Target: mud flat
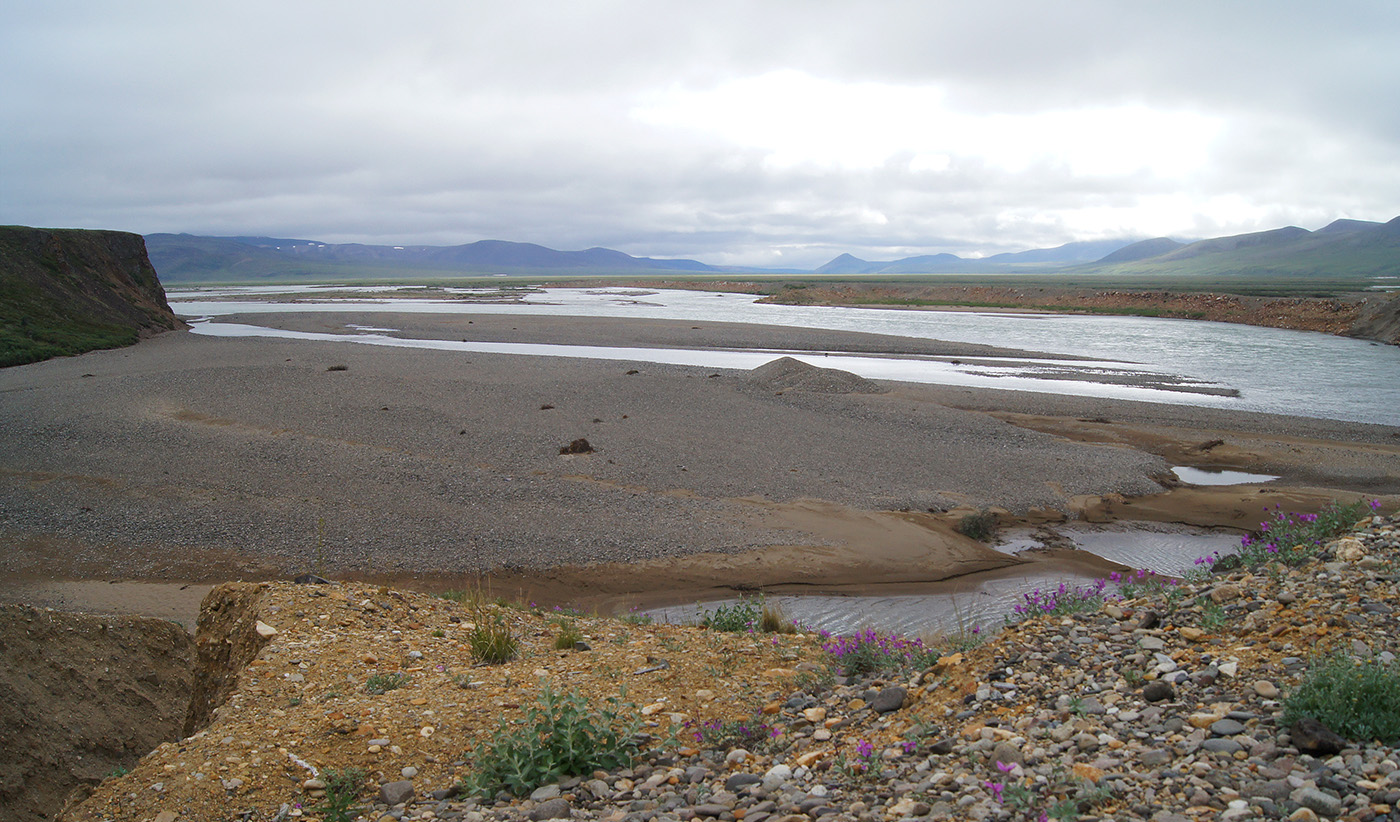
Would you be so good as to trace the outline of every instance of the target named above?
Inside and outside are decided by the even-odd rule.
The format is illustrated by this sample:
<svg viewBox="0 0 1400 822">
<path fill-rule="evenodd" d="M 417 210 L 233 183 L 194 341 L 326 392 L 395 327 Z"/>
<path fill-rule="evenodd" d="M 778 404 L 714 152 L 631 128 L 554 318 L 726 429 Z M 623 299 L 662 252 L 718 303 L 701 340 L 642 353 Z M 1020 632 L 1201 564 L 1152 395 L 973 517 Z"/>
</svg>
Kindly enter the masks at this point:
<svg viewBox="0 0 1400 822">
<path fill-rule="evenodd" d="M 1274 504 L 1306 511 L 1334 498 L 1381 497 L 1400 503 L 1400 429 L 1384 426 L 1030 393 L 885 383 L 879 393 L 780 386 L 750 372 L 621 362 L 400 349 L 271 339 L 224 339 L 173 331 L 133 347 L 0 370 L 0 568 L 10 600 L 39 583 L 116 580 L 177 584 L 283 577 L 304 571 L 438 589 L 486 585 L 503 594 L 596 604 L 704 598 L 711 592 L 780 587 L 853 590 L 928 584 L 1019 562 L 956 533 L 953 526 L 968 510 L 998 508 L 1005 522 L 1129 519 L 1249 528 Z M 545 342 L 606 340 L 614 345 L 726 346 L 896 351 L 902 338 L 762 326 L 698 329 L 695 323 L 558 317 L 376 317 L 371 321 L 416 336 L 459 334 L 465 324 L 480 338 Z M 1169 472 L 1173 465 L 1244 470 L 1281 477 L 1262 486 L 1182 487 Z M 82 609 L 86 595 L 71 585 L 48 599 Z M 286 315 L 286 324 L 348 323 L 343 317 Z M 561 448 L 582 437 L 593 451 L 561 455 Z"/>
</svg>

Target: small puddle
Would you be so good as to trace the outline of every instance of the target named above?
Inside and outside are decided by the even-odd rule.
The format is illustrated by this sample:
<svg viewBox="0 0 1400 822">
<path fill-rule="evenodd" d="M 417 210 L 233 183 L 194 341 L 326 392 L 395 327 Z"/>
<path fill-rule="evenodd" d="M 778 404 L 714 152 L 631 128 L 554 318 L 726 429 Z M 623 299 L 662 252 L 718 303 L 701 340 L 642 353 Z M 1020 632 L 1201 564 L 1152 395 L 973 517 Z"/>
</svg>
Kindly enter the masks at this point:
<svg viewBox="0 0 1400 822">
<path fill-rule="evenodd" d="M 991 633 L 1002 627 L 1028 592 L 1053 590 L 1064 584 L 1071 588 L 1092 586 L 1097 576 L 1072 569 L 1057 569 L 1043 562 L 1033 565 L 978 574 L 942 583 L 938 593 L 878 596 L 802 595 L 768 595 L 764 601 L 778 606 L 786 617 L 808 627 L 840 634 L 871 628 L 913 636 L 955 635 L 975 630 Z M 1179 576 L 1193 569 L 1198 558 L 1215 553 L 1230 554 L 1240 546 L 1238 533 L 1144 523 L 1101 525 L 1077 524 L 1055 528 L 1053 533 L 1072 542 L 1080 549 L 1128 567 L 1146 569 L 1166 576 Z M 645 612 L 659 621 L 694 623 L 708 610 L 739 603 L 738 597 L 655 609 Z M 1007 531 L 997 549 L 1011 554 L 1047 547 L 1031 528 Z"/>
<path fill-rule="evenodd" d="M 1256 474 L 1237 471 L 1207 469 L 1179 466 L 1171 469 L 1174 474 L 1184 483 L 1202 486 L 1221 486 L 1264 483 L 1279 479 L 1279 476 Z"/>
</svg>

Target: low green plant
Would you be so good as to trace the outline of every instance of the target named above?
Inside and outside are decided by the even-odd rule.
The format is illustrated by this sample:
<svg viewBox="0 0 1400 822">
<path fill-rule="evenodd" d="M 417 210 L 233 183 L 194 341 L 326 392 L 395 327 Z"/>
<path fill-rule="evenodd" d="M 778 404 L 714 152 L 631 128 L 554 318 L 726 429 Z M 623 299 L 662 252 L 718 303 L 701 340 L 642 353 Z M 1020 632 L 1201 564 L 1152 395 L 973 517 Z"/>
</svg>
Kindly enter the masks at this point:
<svg viewBox="0 0 1400 822">
<path fill-rule="evenodd" d="M 339 771 L 329 768 L 322 770 L 320 777 L 326 784 L 326 794 L 322 804 L 312 810 L 316 813 L 322 814 L 327 822 L 353 822 L 363 809 L 354 806 L 363 789 L 367 776 L 364 770 L 354 767 L 348 767 Z"/>
<path fill-rule="evenodd" d="M 648 615 L 633 611 L 619 616 L 618 619 L 625 623 L 635 625 L 650 625 L 654 623 L 654 618 Z"/>
<path fill-rule="evenodd" d="M 742 633 L 756 630 L 762 618 L 763 601 L 745 598 L 741 598 L 732 605 L 721 605 L 703 614 L 699 621 L 700 626 L 711 630 Z"/>
<path fill-rule="evenodd" d="M 958 532 L 971 539 L 983 542 L 989 541 L 995 537 L 997 532 L 997 515 L 989 511 L 981 510 L 975 513 L 964 515 L 957 525 Z"/>
<path fill-rule="evenodd" d="M 1314 661 L 1297 689 L 1284 700 L 1282 722 L 1287 726 L 1305 717 L 1316 719 L 1343 737 L 1358 741 L 1378 740 L 1386 745 L 1400 741 L 1400 663 L 1392 662 L 1387 664 L 1375 659 L 1355 660 L 1341 653 Z"/>
<path fill-rule="evenodd" d="M 524 718 L 513 723 L 502 722 L 490 740 L 479 744 L 470 755 L 474 771 L 462 781 L 462 790 L 469 795 L 492 797 L 502 790 L 518 797 L 527 795 L 535 789 L 567 777 L 589 774 L 596 770 L 610 771 L 630 766 L 639 748 L 635 736 L 639 726 L 637 720 L 622 717 L 635 713 L 633 705 L 624 705 L 614 698 L 606 709 L 591 710 L 583 697 L 574 692 L 557 693 L 546 683 L 542 687 L 536 704 L 528 709 Z"/>
<path fill-rule="evenodd" d="M 559 631 L 555 638 L 553 647 L 557 650 L 571 650 L 575 648 L 576 644 L 583 641 L 583 635 L 572 619 L 562 618 L 558 621 Z"/>
<path fill-rule="evenodd" d="M 401 672 L 372 674 L 366 681 L 365 689 L 368 694 L 380 695 L 399 688 L 407 684 L 410 679 L 409 675 Z"/>
<path fill-rule="evenodd" d="M 1225 626 L 1227 619 L 1223 606 L 1208 599 L 1201 603 L 1202 613 L 1200 623 L 1202 629 L 1212 632 L 1217 632 Z"/>
<path fill-rule="evenodd" d="M 468 634 L 468 641 L 472 656 L 479 662 L 487 664 L 502 664 L 514 658 L 519 651 L 519 641 L 507 623 L 503 615 L 499 613 L 491 613 L 481 610 L 476 613 L 473 627 Z"/>
</svg>

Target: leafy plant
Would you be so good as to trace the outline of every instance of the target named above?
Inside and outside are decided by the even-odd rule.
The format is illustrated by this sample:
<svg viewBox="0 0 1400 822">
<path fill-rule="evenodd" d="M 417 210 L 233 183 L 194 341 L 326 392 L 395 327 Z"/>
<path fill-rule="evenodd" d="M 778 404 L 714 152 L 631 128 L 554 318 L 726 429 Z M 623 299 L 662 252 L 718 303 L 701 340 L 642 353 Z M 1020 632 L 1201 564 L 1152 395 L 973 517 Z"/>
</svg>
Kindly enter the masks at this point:
<svg viewBox="0 0 1400 822">
<path fill-rule="evenodd" d="M 372 675 L 367 679 L 365 686 L 366 692 L 375 695 L 380 695 L 404 686 L 410 679 L 409 675 L 401 672 L 392 672 Z"/>
<path fill-rule="evenodd" d="M 515 796 L 524 796 L 539 787 L 569 776 L 585 775 L 597 770 L 613 770 L 629 766 L 639 750 L 635 735 L 639 727 L 637 720 L 623 720 L 623 713 L 634 713 L 635 706 L 620 704 L 617 699 L 609 699 L 609 709 L 591 710 L 584 698 L 575 692 L 558 693 L 544 683 L 536 705 L 527 709 L 525 718 L 514 723 L 502 723 L 491 739 L 478 745 L 470 755 L 475 771 L 463 780 L 462 787 L 467 794 L 486 797 L 505 791 Z"/>
<path fill-rule="evenodd" d="M 725 751 L 735 748 L 743 748 L 753 752 L 761 752 L 770 747 L 774 739 L 782 733 L 779 729 L 756 718 L 751 719 L 731 720 L 712 719 L 700 724 L 688 719 L 684 726 L 692 735 L 697 744 L 703 747 Z"/>
<path fill-rule="evenodd" d="M 917 668 L 927 667 L 937 660 L 937 652 L 927 649 L 920 639 L 909 639 L 892 634 L 880 634 L 872 629 L 847 636 L 832 638 L 823 645 L 823 649 L 833 656 L 845 675 L 852 676 L 875 673 L 900 673 Z"/>
<path fill-rule="evenodd" d="M 518 654 L 519 640 L 507 624 L 503 615 L 497 612 L 489 614 L 481 609 L 476 615 L 473 628 L 468 632 L 468 641 L 473 658 L 480 662 L 488 664 L 502 664 L 514 658 Z"/>
<path fill-rule="evenodd" d="M 1271 518 L 1261 523 L 1258 530 L 1244 537 L 1238 555 L 1242 564 L 1251 570 L 1275 561 L 1291 565 L 1298 565 L 1316 556 L 1326 542 L 1349 531 L 1352 526 L 1365 515 L 1367 509 L 1379 510 L 1378 500 L 1368 504 L 1358 501 L 1344 506 L 1334 501 L 1315 514 L 1302 514 L 1282 511 L 1276 507 Z"/>
<path fill-rule="evenodd" d="M 1223 606 L 1207 599 L 1201 603 L 1202 612 L 1201 626 L 1204 630 L 1215 632 L 1223 628 L 1226 623 L 1226 614 Z"/>
<path fill-rule="evenodd" d="M 711 630 L 731 632 L 750 632 L 756 629 L 760 622 L 763 608 L 763 601 L 742 598 L 732 605 L 721 605 L 703 615 L 698 623 L 703 627 Z"/>
<path fill-rule="evenodd" d="M 633 611 L 619 616 L 618 619 L 624 623 L 636 625 L 650 625 L 654 623 L 654 618 L 648 615 Z"/>
<path fill-rule="evenodd" d="M 327 822 L 352 822 L 363 809 L 353 806 L 364 786 L 367 775 L 364 770 L 354 767 L 348 767 L 339 771 L 328 768 L 322 771 L 321 778 L 326 784 L 326 795 L 322 804 L 312 811 L 323 815 Z"/>
<path fill-rule="evenodd" d="M 1346 738 L 1359 741 L 1376 739 L 1388 745 L 1400 740 L 1400 663 L 1385 664 L 1375 659 L 1359 661 L 1340 653 L 1314 663 L 1296 690 L 1284 700 L 1283 724 L 1290 725 L 1304 717 L 1312 717 Z"/>
<path fill-rule="evenodd" d="M 1107 586 L 1107 580 L 1099 577 L 1091 585 L 1071 587 L 1063 581 L 1056 589 L 1044 591 L 1038 588 L 1031 592 L 1023 595 L 1023 602 L 1015 606 L 1013 610 L 1017 615 L 1028 617 L 1041 614 L 1060 615 L 1092 611 L 1100 608 L 1106 597 L 1104 592 Z"/>
</svg>

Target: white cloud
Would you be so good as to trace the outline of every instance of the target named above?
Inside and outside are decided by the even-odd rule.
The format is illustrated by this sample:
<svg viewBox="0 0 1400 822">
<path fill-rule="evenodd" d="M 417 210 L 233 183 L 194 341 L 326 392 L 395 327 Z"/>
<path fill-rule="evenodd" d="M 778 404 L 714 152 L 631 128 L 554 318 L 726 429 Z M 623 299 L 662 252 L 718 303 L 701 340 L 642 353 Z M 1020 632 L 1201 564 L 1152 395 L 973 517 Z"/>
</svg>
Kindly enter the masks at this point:
<svg viewBox="0 0 1400 822">
<path fill-rule="evenodd" d="M 1238 4 L 1184 0 L 1168 8 L 1095 0 L 1064 4 L 1008 1 L 849 4 L 832 0 L 691 3 L 619 0 L 470 4 L 433 0 L 396 6 L 357 1 L 218 5 L 140 0 L 123 4 L 73 1 L 0 7 L 0 222 L 209 233 L 252 233 L 399 244 L 502 237 L 573 249 L 604 244 L 637 254 L 690 256 L 714 262 L 816 265 L 845 250 L 870 258 L 941 252 L 990 253 L 1118 234 L 1225 234 L 1293 223 L 1315 228 L 1339 216 L 1386 220 L 1400 212 L 1400 109 L 1387 105 L 1400 65 L 1400 4 Z"/>
</svg>

